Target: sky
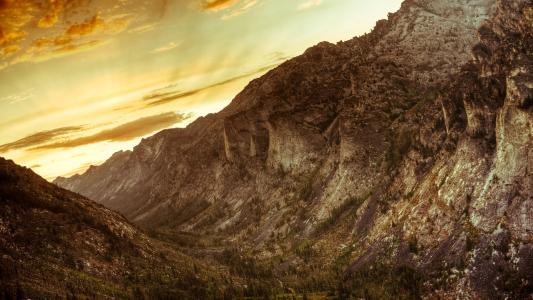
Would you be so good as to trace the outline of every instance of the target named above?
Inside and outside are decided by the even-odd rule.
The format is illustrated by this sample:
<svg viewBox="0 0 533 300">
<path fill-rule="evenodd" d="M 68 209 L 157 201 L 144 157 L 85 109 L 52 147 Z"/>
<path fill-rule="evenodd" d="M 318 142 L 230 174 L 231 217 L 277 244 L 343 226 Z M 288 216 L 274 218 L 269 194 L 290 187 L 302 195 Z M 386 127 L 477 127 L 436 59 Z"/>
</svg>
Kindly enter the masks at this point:
<svg viewBox="0 0 533 300">
<path fill-rule="evenodd" d="M 399 9 L 401 0 L 103 0 L 0 0 L 0 155 L 30 168 L 48 180 L 83 172 L 91 165 L 101 164 L 115 152 L 132 149 L 140 140 L 166 128 L 184 127 L 198 117 L 222 110 L 248 82 L 321 41 L 337 42 L 350 39 L 370 31 L 378 20 Z"/>
</svg>

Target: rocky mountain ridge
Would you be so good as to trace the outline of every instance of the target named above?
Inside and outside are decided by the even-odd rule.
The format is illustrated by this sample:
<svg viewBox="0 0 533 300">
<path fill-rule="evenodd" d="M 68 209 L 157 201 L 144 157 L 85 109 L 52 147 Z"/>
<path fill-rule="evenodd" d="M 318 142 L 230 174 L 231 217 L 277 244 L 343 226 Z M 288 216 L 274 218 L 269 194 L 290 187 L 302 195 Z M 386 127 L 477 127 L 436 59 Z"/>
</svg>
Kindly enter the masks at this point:
<svg viewBox="0 0 533 300">
<path fill-rule="evenodd" d="M 338 153 L 334 154 L 335 164 L 343 166 L 351 161 L 360 165 L 366 161 L 381 159 L 386 149 L 384 132 L 397 117 L 419 102 L 425 95 L 409 95 L 409 88 L 432 97 L 437 83 L 428 84 L 429 78 L 448 78 L 451 74 L 459 72 L 460 66 L 469 60 L 471 47 L 476 43 L 476 28 L 488 13 L 491 1 L 406 1 L 399 12 L 392 14 L 388 21 L 380 21 L 371 34 L 337 45 L 321 43 L 250 84 L 228 107 L 219 113 L 202 118 L 185 129 L 167 130 L 144 141 L 132 152 L 118 153 L 102 166 L 90 169 L 86 174 L 66 180 L 59 178 L 56 182 L 120 211 L 133 220 L 149 218 L 145 193 L 134 193 L 141 197 L 138 204 L 135 195 L 125 196 L 143 181 L 151 186 L 149 193 L 165 194 L 149 196 L 159 198 L 156 205 L 165 205 L 161 198 L 172 197 L 178 186 L 191 181 L 191 174 L 197 169 L 196 162 L 222 172 L 227 164 L 237 165 L 251 161 L 250 172 L 255 172 L 255 163 L 272 170 L 299 174 L 308 172 L 326 155 L 323 150 L 338 141 Z M 161 170 L 161 164 L 176 168 L 168 174 Z M 156 191 L 162 186 L 167 187 L 175 185 L 173 191 Z M 218 178 L 214 171 L 208 171 L 214 182 Z M 358 165 L 365 174 L 370 167 Z M 133 212 L 124 207 L 130 205 L 136 206 Z M 121 176 L 126 168 L 131 176 Z M 155 178 L 162 173 L 169 179 Z M 371 141 L 377 131 L 381 136 Z M 175 179 L 181 182 L 165 184 Z M 352 140 L 361 135 L 362 141 Z M 189 153 L 195 156 L 187 161 Z"/>
<path fill-rule="evenodd" d="M 269 261 L 280 278 L 307 277 L 318 283 L 334 278 L 343 285 L 338 288 L 366 298 L 383 298 L 401 291 L 408 298 L 421 296 L 450 298 L 531 297 L 533 247 L 532 184 L 532 39 L 533 9 L 530 1 L 436 1 L 408 0 L 388 20 L 378 22 L 372 33 L 337 45 L 321 43 L 249 84 L 224 111 L 201 118 L 184 129 L 169 129 L 141 142 L 132 152 L 118 153 L 101 166 L 90 169 L 85 174 L 56 180 L 56 184 L 80 193 L 121 212 L 141 226 L 169 236 L 184 232 L 214 236 L 236 245 L 258 260 Z M 407 288 L 401 284 L 404 279 L 416 284 Z M 377 282 L 389 282 L 391 287 L 384 287 Z M 299 280 L 306 287 L 311 283 Z"/>
</svg>

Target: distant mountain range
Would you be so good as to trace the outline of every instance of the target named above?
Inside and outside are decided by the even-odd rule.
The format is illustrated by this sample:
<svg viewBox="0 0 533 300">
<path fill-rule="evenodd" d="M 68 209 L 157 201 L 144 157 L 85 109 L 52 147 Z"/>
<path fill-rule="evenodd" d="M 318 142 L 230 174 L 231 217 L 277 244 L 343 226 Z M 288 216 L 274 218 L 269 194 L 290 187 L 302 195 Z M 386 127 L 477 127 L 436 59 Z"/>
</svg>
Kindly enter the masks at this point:
<svg viewBox="0 0 533 300">
<path fill-rule="evenodd" d="M 58 178 L 54 183 L 117 211 L 142 229 L 129 224 L 123 217 L 76 194 L 52 186 L 28 171 L 3 160 L 0 165 L 0 254 L 2 258 L 0 278 L 9 295 L 69 295 L 58 292 L 64 289 L 74 295 L 127 297 L 136 293 L 148 298 L 224 298 L 289 294 L 318 296 L 327 293 L 338 298 L 393 299 L 528 299 L 533 293 L 533 6 L 528 0 L 406 0 L 399 11 L 379 22 L 371 33 L 339 44 L 321 43 L 252 82 L 221 112 L 198 119 L 186 128 L 165 130 L 141 142 L 133 151 L 115 153 L 106 163 L 70 178 Z"/>
</svg>

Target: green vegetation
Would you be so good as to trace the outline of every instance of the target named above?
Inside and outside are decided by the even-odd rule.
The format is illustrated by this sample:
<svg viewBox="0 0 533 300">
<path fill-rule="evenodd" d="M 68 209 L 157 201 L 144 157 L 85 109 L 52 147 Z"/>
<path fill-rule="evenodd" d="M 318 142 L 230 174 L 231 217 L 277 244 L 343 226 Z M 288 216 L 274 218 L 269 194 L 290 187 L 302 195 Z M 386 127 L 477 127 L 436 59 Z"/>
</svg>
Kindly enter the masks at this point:
<svg viewBox="0 0 533 300">
<path fill-rule="evenodd" d="M 379 262 L 371 266 L 356 272 L 348 274 L 338 286 L 335 294 L 341 299 L 420 299 L 422 291 L 422 276 L 414 270 L 406 266 L 400 266 L 396 267 L 386 264 L 380 264 Z"/>
<path fill-rule="evenodd" d="M 248 278 L 273 278 L 272 266 L 270 265 L 261 264 L 258 260 L 252 257 L 246 255 L 238 250 L 234 248 L 226 248 L 219 254 L 216 257 L 217 260 L 224 265 L 229 267 L 231 274 L 241 277 Z"/>
<path fill-rule="evenodd" d="M 344 248 L 341 254 L 336 259 L 333 265 L 333 270 L 337 277 L 338 276 L 344 273 L 349 265 L 351 261 L 352 257 L 352 254 L 355 248 L 353 244 Z"/>
</svg>

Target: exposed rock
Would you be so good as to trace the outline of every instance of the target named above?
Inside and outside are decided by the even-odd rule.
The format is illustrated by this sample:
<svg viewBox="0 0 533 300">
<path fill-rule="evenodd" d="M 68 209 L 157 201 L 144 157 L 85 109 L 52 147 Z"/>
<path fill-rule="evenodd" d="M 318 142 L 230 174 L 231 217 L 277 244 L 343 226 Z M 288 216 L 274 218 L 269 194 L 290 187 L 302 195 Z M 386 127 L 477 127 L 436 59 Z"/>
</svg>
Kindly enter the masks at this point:
<svg viewBox="0 0 533 300">
<path fill-rule="evenodd" d="M 215 234 L 246 249 L 259 258 L 286 257 L 288 261 L 278 267 L 285 271 L 288 264 L 298 269 L 299 274 L 342 265 L 337 274 L 367 274 L 353 277 L 353 292 L 360 297 L 367 297 L 359 280 L 366 276 L 368 282 L 384 280 L 423 279 L 425 292 L 430 297 L 458 298 L 525 297 L 531 292 L 533 227 L 532 204 L 533 163 L 532 86 L 532 4 L 527 0 L 497 1 L 439 1 L 408 0 L 387 20 L 379 21 L 372 33 L 337 45 L 321 43 L 249 84 L 222 112 L 199 119 L 184 129 L 166 130 L 142 142 L 131 152 L 116 155 L 101 166 L 69 179 L 60 179 L 55 182 L 123 213 L 132 221 L 157 231 Z M 386 270 L 396 270 L 401 275 L 395 279 Z M 307 257 L 307 262 L 295 259 L 294 255 Z M 407 295 L 419 296 L 417 287 Z"/>
</svg>

